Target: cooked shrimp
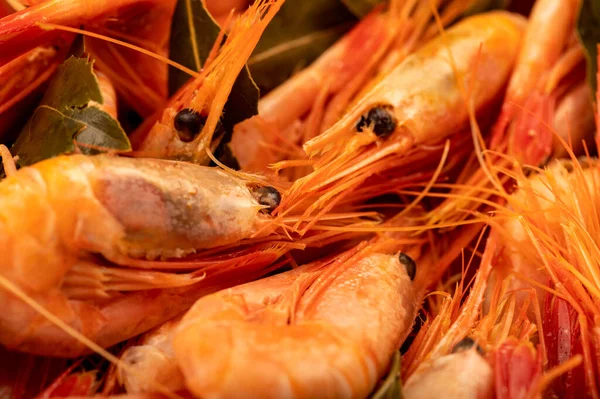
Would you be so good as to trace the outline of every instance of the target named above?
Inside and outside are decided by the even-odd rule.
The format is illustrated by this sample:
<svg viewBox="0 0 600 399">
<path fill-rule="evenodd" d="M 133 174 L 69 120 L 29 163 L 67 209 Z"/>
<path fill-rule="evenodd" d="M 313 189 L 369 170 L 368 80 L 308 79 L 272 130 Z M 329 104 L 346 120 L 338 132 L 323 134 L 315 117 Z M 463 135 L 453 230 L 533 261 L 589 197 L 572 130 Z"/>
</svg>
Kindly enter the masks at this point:
<svg viewBox="0 0 600 399">
<path fill-rule="evenodd" d="M 129 393 L 151 391 L 150 379 L 143 378 L 145 370 L 152 370 L 152 375 L 168 375 L 173 391 L 187 389 L 199 397 L 227 397 L 239 395 L 313 397 L 318 390 L 334 397 L 363 397 L 372 390 L 393 354 L 410 331 L 417 307 L 429 287 L 460 252 L 465 242 L 452 241 L 440 246 L 443 256 L 429 249 L 423 237 L 412 238 L 408 233 L 384 233 L 381 237 L 375 238 L 337 256 L 307 264 L 293 270 L 211 295 L 199 300 L 181 321 L 177 320 L 146 336 L 140 345 L 129 348 L 122 357 L 127 367 L 119 371 Z M 404 219 L 396 218 L 389 225 L 401 226 Z M 182 385 L 179 372 L 185 377 Z"/>
<path fill-rule="evenodd" d="M 491 148 L 499 151 L 503 149 L 516 157 L 520 162 L 536 166 L 549 155 L 552 147 L 552 132 L 543 125 L 551 123 L 553 112 L 553 104 L 556 100 L 555 86 L 552 81 L 552 68 L 572 67 L 559 61 L 561 57 L 574 58 L 584 61 L 579 42 L 571 40 L 580 0 L 537 0 L 534 5 L 529 18 L 529 22 L 515 68 L 510 80 L 502 110 L 492 134 Z M 546 32 L 542 36 L 539 32 Z"/>
<path fill-rule="evenodd" d="M 506 220 L 499 223 L 496 230 L 502 237 L 494 267 L 495 276 L 488 291 L 497 289 L 500 283 L 512 290 L 532 290 L 537 293 L 535 303 L 538 309 L 544 309 L 544 321 L 543 326 L 546 343 L 546 356 L 549 366 L 557 366 L 578 355 L 583 357 L 583 365 L 569 373 L 553 385 L 555 390 L 564 396 L 568 392 L 597 397 L 597 374 L 598 364 L 594 364 L 599 339 L 592 331 L 597 328 L 599 309 L 596 303 L 600 293 L 600 268 L 595 259 L 599 244 L 596 238 L 599 224 L 597 187 L 600 181 L 600 171 L 597 161 L 587 160 L 582 163 L 572 161 L 554 162 L 546 169 L 528 179 L 522 174 L 516 175 L 520 187 L 508 200 L 511 211 L 501 216 Z M 577 385 L 580 391 L 573 391 L 572 385 L 577 379 L 585 381 L 585 385 Z M 523 303 L 523 298 L 517 297 L 516 307 Z"/>
<path fill-rule="evenodd" d="M 152 157 L 192 161 L 203 165 L 211 160 L 205 151 L 214 149 L 213 137 L 217 145 L 225 131 L 220 121 L 223 109 L 235 82 L 266 27 L 281 6 L 283 0 L 261 0 L 256 2 L 236 20 L 225 42 L 214 59 L 205 65 L 203 71 L 181 88 L 171 99 L 158 121 L 147 131 L 147 124 L 142 125 L 134 134 L 133 143 L 137 143 L 137 153 Z"/>
<path fill-rule="evenodd" d="M 244 170 L 268 173 L 270 164 L 283 160 L 286 154 L 280 147 L 289 147 L 288 152 L 300 143 L 304 143 L 314 133 L 320 133 L 320 126 L 315 127 L 313 132 L 308 132 L 309 127 L 305 127 L 303 132 L 289 136 L 300 122 L 301 118 L 309 113 L 315 113 L 320 104 L 315 104 L 317 98 L 321 97 L 328 98 L 344 90 L 351 81 L 359 79 L 364 80 L 365 72 L 373 68 L 373 61 L 377 61 L 377 55 L 389 45 L 396 29 L 391 23 L 390 17 L 376 10 L 360 21 L 353 29 L 327 50 L 310 66 L 292 77 L 270 92 L 259 101 L 259 115 L 242 122 L 235 126 L 230 147 L 240 166 Z M 296 157 L 303 156 L 298 147 Z M 299 137 L 297 141 L 293 136 L 305 136 L 309 137 Z M 313 124 L 321 124 L 320 119 Z"/>
<path fill-rule="evenodd" d="M 332 242 L 348 235 L 326 232 L 294 243 L 274 233 L 268 212 L 277 205 L 279 194 L 277 190 L 260 182 L 234 177 L 218 169 L 162 160 L 73 155 L 54 158 L 16 171 L 0 183 L 0 197 L 3 203 L 0 210 L 0 275 L 4 289 L 0 291 L 0 301 L 7 310 L 0 318 L 0 342 L 10 348 L 41 354 L 61 356 L 78 356 L 85 348 L 11 294 L 18 291 L 45 307 L 59 318 L 102 346 L 107 346 L 138 334 L 163 322 L 184 310 L 201 294 L 258 277 L 269 270 L 267 266 L 291 249 Z M 8 167 L 12 160 L 7 156 L 3 161 Z M 186 275 L 176 272 L 181 270 L 194 270 Z M 255 238 L 239 242 L 255 233 Z M 206 280 L 196 285 L 206 273 Z"/>
<path fill-rule="evenodd" d="M 424 145 L 442 143 L 454 133 L 458 133 L 468 125 L 468 112 L 457 79 L 471 87 L 472 102 L 476 110 L 481 112 L 496 99 L 507 80 L 518 50 L 524 20 L 519 16 L 504 12 L 490 12 L 465 19 L 448 30 L 447 34 L 433 40 L 407 58 L 374 86 L 342 119 L 324 133 L 308 141 L 304 146 L 307 153 L 316 159 L 314 172 L 296 181 L 289 193 L 282 201 L 282 208 L 286 209 L 289 204 L 312 198 L 313 206 L 306 211 L 307 216 L 314 210 L 324 205 L 322 200 L 316 200 L 325 189 L 333 196 L 352 182 L 354 187 L 360 185 L 367 177 L 386 170 L 386 165 L 397 164 L 394 160 L 410 155 Z M 456 76 L 449 55 L 455 60 Z"/>
<path fill-rule="evenodd" d="M 181 321 L 173 340 L 177 360 L 184 375 L 187 388 L 197 397 L 312 397 L 325 394 L 334 397 L 364 397 L 372 390 L 413 321 L 417 309 L 411 280 L 402 257 L 366 251 L 344 259 L 336 259 L 321 265 L 322 271 L 318 272 L 312 267 L 302 268 L 207 297 L 197 302 Z"/>
<path fill-rule="evenodd" d="M 0 23 L 0 33 L 2 49 L 0 63 L 9 60 L 39 45 L 46 45 L 61 37 L 69 39 L 73 37 L 72 33 L 64 32 L 62 28 L 83 26 L 86 30 L 109 35 L 114 38 L 142 47 L 146 50 L 164 58 L 168 56 L 168 39 L 176 0 L 99 0 L 91 2 L 87 0 L 49 0 L 45 1 L 26 1 L 30 6 L 3 18 Z M 167 64 L 162 60 L 151 58 L 138 52 L 99 40 L 93 40 L 86 38 L 86 47 L 97 61 L 96 66 L 106 74 L 126 101 L 143 116 L 150 115 L 165 102 L 167 95 Z M 135 64 L 135 68 L 123 67 Z"/>
<path fill-rule="evenodd" d="M 575 35 L 574 26 L 578 0 L 566 0 L 554 1 L 538 0 L 533 8 L 509 83 L 500 114 L 491 129 L 491 138 L 488 151 L 484 153 L 477 150 L 478 164 L 464 173 L 457 181 L 461 187 L 453 190 L 453 196 L 430 213 L 430 221 L 442 224 L 459 222 L 468 217 L 469 212 L 456 212 L 457 209 L 473 211 L 480 205 L 480 201 L 467 199 L 477 197 L 481 200 L 489 199 L 491 193 L 503 186 L 505 191 L 511 191 L 510 179 L 511 169 L 521 164 L 536 166 L 546 161 L 554 146 L 557 156 L 565 152 L 570 143 L 576 151 L 581 147 L 581 139 L 587 139 L 591 132 L 590 119 L 593 119 L 591 97 L 585 100 L 585 68 L 582 48 Z M 549 33 L 540 37 L 542 31 Z M 502 198 L 492 200 L 503 202 Z"/>
<path fill-rule="evenodd" d="M 293 76 L 262 98 L 259 103 L 259 115 L 236 125 L 230 146 L 243 170 L 270 172 L 269 165 L 289 158 L 295 167 L 285 176 L 292 177 L 306 174 L 293 162 L 302 156 L 300 149 L 305 142 L 324 132 L 342 117 L 347 107 L 360 98 L 378 79 L 377 75 L 387 72 L 432 37 L 434 22 L 432 7 L 440 7 L 442 25 L 448 25 L 473 2 L 457 0 L 443 1 L 437 0 L 433 2 L 415 2 L 391 1 L 387 11 L 376 8 L 308 67 Z"/>
</svg>

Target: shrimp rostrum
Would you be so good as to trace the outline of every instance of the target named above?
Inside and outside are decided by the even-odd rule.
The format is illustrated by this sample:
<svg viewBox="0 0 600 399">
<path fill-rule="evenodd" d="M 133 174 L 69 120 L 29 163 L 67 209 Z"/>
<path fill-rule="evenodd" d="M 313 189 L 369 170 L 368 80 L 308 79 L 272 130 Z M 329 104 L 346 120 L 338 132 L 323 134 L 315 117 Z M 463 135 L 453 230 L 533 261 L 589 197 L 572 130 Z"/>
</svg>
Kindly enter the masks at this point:
<svg viewBox="0 0 600 399">
<path fill-rule="evenodd" d="M 261 276 L 259 269 L 271 263 L 295 244 L 274 233 L 269 212 L 277 205 L 280 195 L 276 189 L 263 183 L 233 176 L 219 169 L 165 160 L 122 158 L 104 155 L 94 156 L 72 155 L 50 159 L 12 173 L 0 183 L 0 250 L 1 304 L 6 311 L 0 317 L 0 342 L 7 347 L 33 353 L 60 356 L 77 356 L 84 350 L 81 344 L 13 295 L 27 296 L 80 333 L 105 347 L 143 332 L 182 312 L 209 287 L 224 288 L 221 283 L 236 284 Z M 254 235 L 245 251 L 238 243 Z"/>
</svg>

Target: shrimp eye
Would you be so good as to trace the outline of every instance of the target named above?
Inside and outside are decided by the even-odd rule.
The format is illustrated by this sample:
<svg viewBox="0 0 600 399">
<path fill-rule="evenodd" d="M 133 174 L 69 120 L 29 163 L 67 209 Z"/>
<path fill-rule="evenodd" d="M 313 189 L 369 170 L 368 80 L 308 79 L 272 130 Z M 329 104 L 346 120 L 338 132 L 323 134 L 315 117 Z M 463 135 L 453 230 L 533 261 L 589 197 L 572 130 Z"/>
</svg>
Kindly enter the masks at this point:
<svg viewBox="0 0 600 399">
<path fill-rule="evenodd" d="M 379 107 L 375 107 L 370 109 L 366 116 L 362 115 L 356 126 L 357 132 L 362 132 L 365 127 L 371 127 L 374 133 L 379 137 L 385 138 L 386 137 L 393 133 L 396 128 L 396 121 L 391 112 L 388 108 Z"/>
<path fill-rule="evenodd" d="M 278 206 L 281 200 L 281 196 L 279 192 L 274 188 L 269 186 L 261 187 L 255 191 L 255 196 L 258 202 L 262 205 L 267 206 L 266 211 L 271 212 Z"/>
<path fill-rule="evenodd" d="M 206 118 L 190 108 L 185 108 L 178 112 L 174 120 L 174 126 L 178 133 L 180 139 L 184 142 L 190 142 L 195 138 L 204 126 Z"/>
<path fill-rule="evenodd" d="M 451 353 L 455 353 L 470 349 L 474 347 L 475 346 L 477 351 L 483 356 L 485 354 L 483 350 L 473 339 L 469 337 L 465 337 L 454 346 Z"/>
<path fill-rule="evenodd" d="M 416 273 L 416 264 L 414 260 L 408 255 L 402 252 L 400 252 L 398 256 L 399 256 L 399 260 L 401 264 L 405 266 L 407 274 L 411 280 L 411 281 L 414 280 Z"/>
</svg>

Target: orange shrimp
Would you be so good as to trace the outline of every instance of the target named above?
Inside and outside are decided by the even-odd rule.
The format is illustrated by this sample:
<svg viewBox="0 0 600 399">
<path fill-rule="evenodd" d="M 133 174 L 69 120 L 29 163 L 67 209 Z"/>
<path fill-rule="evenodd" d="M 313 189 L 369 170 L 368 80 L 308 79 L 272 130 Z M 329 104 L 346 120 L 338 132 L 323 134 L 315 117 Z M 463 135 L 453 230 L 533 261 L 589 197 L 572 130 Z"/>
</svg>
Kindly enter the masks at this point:
<svg viewBox="0 0 600 399">
<path fill-rule="evenodd" d="M 73 155 L 57 157 L 11 173 L 14 168 L 5 167 L 10 176 L 0 183 L 0 197 L 4 203 L 0 212 L 1 284 L 0 303 L 13 310 L 0 316 L 0 341 L 7 347 L 34 353 L 61 356 L 78 356 L 84 349 L 81 344 L 20 300 L 26 297 L 44 307 L 66 323 L 102 346 L 108 346 L 138 334 L 165 321 L 186 309 L 198 296 L 216 289 L 257 277 L 271 270 L 267 267 L 290 249 L 324 245 L 353 235 L 328 230 L 295 242 L 286 237 L 285 228 L 272 223 L 268 212 L 277 205 L 280 195 L 276 189 L 251 176 L 246 179 L 228 174 L 219 169 L 162 160 Z M 333 225 L 340 227 L 340 217 L 332 217 Z"/>
<path fill-rule="evenodd" d="M 148 130 L 148 122 L 155 122 L 151 118 L 133 134 L 132 141 L 137 148 L 137 153 L 146 156 L 190 161 L 201 164 L 209 163 L 210 159 L 205 151 L 213 150 L 222 138 L 225 131 L 220 121 L 223 109 L 236 80 L 266 27 L 281 6 L 283 0 L 261 0 L 256 2 L 236 20 L 223 46 L 218 49 L 218 54 L 204 66 L 202 72 L 192 79 L 175 94 L 162 112 L 158 121 Z"/>
<path fill-rule="evenodd" d="M 450 198 L 429 213 L 430 223 L 448 224 L 461 222 L 485 200 L 491 199 L 491 192 L 503 191 L 501 195 L 511 191 L 511 170 L 520 164 L 536 166 L 546 161 L 552 150 L 557 157 L 565 154 L 564 140 L 576 151 L 582 148 L 582 139 L 590 140 L 592 131 L 593 110 L 590 97 L 586 99 L 585 64 L 582 48 L 575 34 L 574 27 L 578 0 L 545 1 L 539 0 L 534 5 L 518 56 L 508 86 L 500 114 L 491 128 L 489 151 L 478 151 L 484 145 L 478 128 L 472 132 L 477 142 L 476 151 L 478 163 L 460 176 Z M 540 31 L 550 32 L 540 39 Z M 503 198 L 496 198 L 492 200 L 502 202 Z M 466 212 L 456 212 L 457 208 Z"/>
<path fill-rule="evenodd" d="M 243 170 L 271 173 L 270 164 L 288 159 L 294 167 L 291 171 L 283 170 L 287 178 L 302 175 L 305 168 L 299 168 L 294 160 L 303 157 L 301 147 L 304 143 L 325 131 L 342 117 L 347 107 L 360 97 L 377 81 L 377 77 L 395 66 L 435 34 L 432 8 L 441 7 L 441 20 L 443 25 L 448 25 L 464 11 L 471 2 L 459 0 L 442 1 L 438 0 L 432 2 L 414 2 L 392 1 L 385 12 L 382 7 L 377 7 L 308 67 L 293 76 L 262 98 L 259 103 L 259 115 L 236 125 L 230 145 L 232 151 Z"/>
<path fill-rule="evenodd" d="M 535 325 L 543 320 L 538 316 L 534 324 L 529 319 L 527 311 L 531 305 L 536 308 L 535 291 L 530 290 L 529 299 L 520 307 L 516 308 L 516 292 L 508 290 L 506 284 L 497 286 L 493 294 L 492 305 L 488 314 L 482 315 L 482 305 L 494 256 L 497 249 L 497 238 L 493 230 L 487 244 L 469 296 L 463 300 L 466 288 L 464 271 L 453 295 L 445 297 L 437 314 L 426 320 L 405 356 L 403 374 L 405 379 L 404 392 L 407 397 L 431 398 L 438 397 L 445 389 L 447 397 L 454 398 L 470 397 L 485 398 L 497 397 L 508 398 L 534 397 L 543 387 L 542 364 L 543 343 L 539 352 L 533 344 L 537 337 L 538 329 Z"/>
<path fill-rule="evenodd" d="M 367 396 L 386 369 L 395 350 L 399 347 L 402 337 L 412 323 L 416 310 L 411 279 L 398 255 L 373 254 L 343 261 L 334 260 L 320 273 L 302 268 L 207 297 L 197 302 L 186 314 L 179 325 L 173 339 L 175 354 L 187 387 L 196 397 L 314 397 L 320 395 L 358 398 Z"/>
<path fill-rule="evenodd" d="M 321 124 L 329 124 L 322 119 L 327 111 L 322 109 L 326 100 L 331 104 L 352 86 L 364 81 L 394 37 L 396 26 L 390 15 L 378 8 L 361 20 L 353 29 L 327 50 L 310 66 L 299 72 L 270 92 L 259 101 L 259 115 L 235 125 L 230 147 L 243 170 L 270 173 L 268 165 L 284 159 L 286 153 L 281 151 L 281 146 L 289 147 L 288 152 L 293 151 L 299 140 L 300 145 L 322 130 Z M 306 114 L 314 115 L 307 117 L 315 127 L 306 127 L 298 134 L 294 132 L 301 120 Z M 295 156 L 303 155 L 298 147 Z M 301 136 L 296 140 L 293 136 Z"/>
<path fill-rule="evenodd" d="M 596 264 L 594 255 L 598 250 L 597 233 L 599 224 L 597 187 L 600 181 L 600 171 L 597 161 L 587 160 L 581 163 L 574 161 L 555 162 L 529 179 L 522 174 L 516 176 L 520 187 L 508 200 L 512 210 L 506 215 L 498 230 L 502 235 L 503 244 L 499 249 L 499 256 L 494 265 L 495 276 L 490 289 L 494 289 L 499 284 L 507 284 L 511 290 L 536 290 L 536 305 L 544 311 L 544 333 L 547 339 L 546 354 L 550 366 L 556 366 L 577 355 L 583 357 L 583 365 L 554 383 L 554 389 L 562 395 L 587 395 L 597 397 L 597 371 L 599 365 L 594 363 L 599 338 L 592 332 L 597 328 L 599 308 L 596 303 L 600 292 L 600 266 Z M 570 380 L 586 382 L 573 388 Z M 523 302 L 523 298 L 517 298 L 517 305 Z"/>
<path fill-rule="evenodd" d="M 552 148 L 552 132 L 544 125 L 550 125 L 555 110 L 557 78 L 563 76 L 578 63 L 584 61 L 581 46 L 576 40 L 572 40 L 575 21 L 580 0 L 537 0 L 534 5 L 529 18 L 529 22 L 515 68 L 510 80 L 501 113 L 493 129 L 491 146 L 494 150 L 507 152 L 516 157 L 519 162 L 536 166 L 545 160 Z"/>
<path fill-rule="evenodd" d="M 73 27 L 84 26 L 87 30 L 107 34 L 112 37 L 140 46 L 151 52 L 163 57 L 167 56 L 171 17 L 176 3 L 174 0 L 153 0 L 149 1 L 131 0 L 120 1 L 106 0 L 90 2 L 86 0 L 48 0 L 25 2 L 33 5 L 3 18 L 0 23 L 0 45 L 2 49 L 0 63 L 5 62 L 35 47 L 53 42 L 58 38 L 71 38 L 72 34 L 55 28 L 57 24 Z M 164 103 L 167 96 L 167 65 L 162 61 L 147 57 L 139 52 L 117 46 L 98 40 L 87 39 L 85 44 L 97 60 L 97 65 L 113 82 L 123 98 L 143 116 L 148 116 Z M 136 65 L 135 71 L 131 68 L 123 68 L 123 65 Z"/>
<path fill-rule="evenodd" d="M 15 139 L 18 132 L 16 128 L 28 115 L 28 111 L 32 109 L 39 96 L 38 91 L 49 79 L 53 75 L 64 56 L 64 46 L 62 51 L 58 51 L 51 46 L 40 46 L 0 66 L 0 103 L 0 139 L 5 142 Z"/>
<path fill-rule="evenodd" d="M 307 200 L 314 204 L 306 211 L 305 216 L 324 206 L 324 202 L 362 184 L 370 176 L 384 171 L 391 165 L 398 165 L 403 158 L 409 159 L 424 146 L 441 143 L 453 134 L 458 134 L 468 125 L 468 114 L 460 88 L 455 79 L 470 83 L 473 107 L 480 113 L 496 99 L 507 80 L 518 50 L 524 21 L 522 17 L 504 12 L 491 12 L 467 18 L 449 29 L 446 35 L 435 39 L 408 57 L 375 85 L 342 119 L 324 133 L 305 143 L 304 150 L 315 159 L 314 172 L 296 181 L 282 201 L 282 209 L 289 209 L 289 205 Z M 449 55 L 455 60 L 456 76 Z M 328 195 L 318 199 L 326 190 Z"/>
<path fill-rule="evenodd" d="M 372 390 L 392 356 L 409 333 L 418 306 L 425 292 L 459 253 L 465 242 L 450 240 L 429 248 L 427 237 L 412 237 L 406 232 L 387 232 L 341 254 L 310 263 L 290 271 L 204 297 L 181 320 L 175 319 L 154 332 L 147 334 L 140 344 L 129 348 L 121 359 L 128 366 L 120 370 L 120 379 L 129 392 L 152 392 L 152 375 L 178 393 L 188 390 L 198 397 L 230 397 L 239 394 L 261 397 L 313 397 L 317 391 L 336 397 L 363 397 Z M 388 227 L 410 226 L 412 222 L 402 217 L 396 217 L 387 223 Z"/>
</svg>

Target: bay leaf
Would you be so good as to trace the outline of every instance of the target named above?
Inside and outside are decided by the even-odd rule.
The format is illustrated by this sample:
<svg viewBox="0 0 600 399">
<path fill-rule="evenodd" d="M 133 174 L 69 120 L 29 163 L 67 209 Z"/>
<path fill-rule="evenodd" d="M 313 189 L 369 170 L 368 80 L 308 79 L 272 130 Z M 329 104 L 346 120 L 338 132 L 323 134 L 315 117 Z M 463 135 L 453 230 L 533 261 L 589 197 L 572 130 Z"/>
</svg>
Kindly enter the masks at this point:
<svg viewBox="0 0 600 399">
<path fill-rule="evenodd" d="M 86 154 L 99 153 L 99 148 L 126 151 L 131 149 L 129 139 L 117 121 L 99 107 L 104 101 L 97 79 L 93 71 L 93 63 L 86 59 L 71 56 L 59 66 L 40 103 L 20 133 L 10 151 L 19 157 L 19 166 L 25 166 L 66 153 L 73 153 L 77 149 Z"/>
<path fill-rule="evenodd" d="M 592 90 L 593 96 L 595 101 L 595 95 L 597 91 L 597 83 L 596 79 L 598 50 L 597 47 L 600 42 L 600 0 L 582 0 L 579 14 L 577 22 L 577 30 L 579 39 L 584 48 L 584 52 L 587 64 L 587 74 L 588 82 Z"/>
<path fill-rule="evenodd" d="M 467 9 L 463 14 L 464 17 L 469 16 L 477 14 L 483 12 L 491 10 L 502 9 L 507 9 L 510 5 L 512 0 L 473 0 Z"/>
<path fill-rule="evenodd" d="M 263 94 L 269 91 L 286 80 L 296 71 L 308 65 L 332 45 L 340 36 L 357 22 L 357 18 L 338 0 L 321 0 L 317 1 L 295 0 L 286 0 L 265 31 L 248 62 L 249 67 L 253 78 Z"/>
<path fill-rule="evenodd" d="M 344 5 L 356 16 L 359 18 L 361 18 L 368 14 L 374 7 L 384 2 L 386 0 L 341 0 Z"/>
<path fill-rule="evenodd" d="M 398 350 L 393 357 L 389 372 L 377 390 L 370 397 L 370 399 L 403 399 L 402 386 L 400 378 L 401 355 Z"/>
<path fill-rule="evenodd" d="M 170 59 L 193 70 L 199 71 L 201 66 L 196 63 L 190 26 L 188 17 L 192 19 L 194 35 L 200 62 L 204 62 L 208 56 L 218 36 L 220 28 L 207 11 L 201 0 L 188 0 L 192 8 L 188 11 L 187 0 L 178 0 L 173 17 L 170 44 Z M 247 67 L 243 68 L 235 82 L 224 109 L 222 122 L 226 129 L 230 131 L 234 124 L 258 114 L 258 102 L 260 93 L 250 74 Z M 169 72 L 169 94 L 173 94 L 190 79 L 190 75 L 171 66 Z"/>
</svg>

